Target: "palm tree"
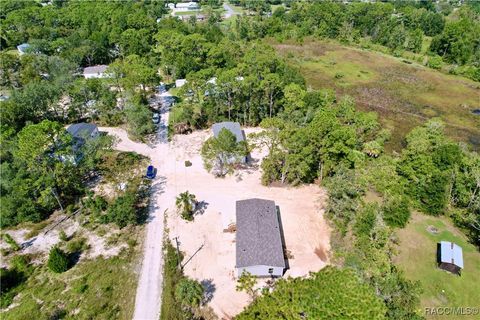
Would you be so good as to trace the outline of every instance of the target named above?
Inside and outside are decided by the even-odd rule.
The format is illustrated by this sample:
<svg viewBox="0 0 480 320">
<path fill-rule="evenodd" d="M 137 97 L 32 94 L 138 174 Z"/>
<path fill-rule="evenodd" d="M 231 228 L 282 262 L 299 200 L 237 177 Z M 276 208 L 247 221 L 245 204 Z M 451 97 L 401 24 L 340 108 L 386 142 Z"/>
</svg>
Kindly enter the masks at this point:
<svg viewBox="0 0 480 320">
<path fill-rule="evenodd" d="M 193 219 L 193 215 L 195 211 L 197 203 L 196 196 L 192 194 L 187 191 L 184 192 L 179 194 L 176 198 L 176 203 L 177 209 L 183 219 L 190 221 L 194 220 Z"/>
</svg>

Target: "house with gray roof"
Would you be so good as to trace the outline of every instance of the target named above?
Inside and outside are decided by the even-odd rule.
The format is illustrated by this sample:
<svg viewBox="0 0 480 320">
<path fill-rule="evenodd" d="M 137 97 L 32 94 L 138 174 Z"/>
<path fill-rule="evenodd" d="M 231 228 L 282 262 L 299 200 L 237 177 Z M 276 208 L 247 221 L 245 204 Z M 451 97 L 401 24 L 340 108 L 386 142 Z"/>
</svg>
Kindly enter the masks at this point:
<svg viewBox="0 0 480 320">
<path fill-rule="evenodd" d="M 241 128 L 240 124 L 237 122 L 219 122 L 221 123 L 217 123 L 213 124 L 212 129 L 215 138 L 216 137 L 217 138 L 219 134 L 222 129 L 226 129 L 232 133 L 236 138 L 237 143 L 242 141 L 246 141 L 245 135 L 243 130 Z M 240 160 L 241 163 L 247 163 L 248 161 L 248 155 L 244 157 L 243 156 Z M 231 161 L 235 161 L 237 159 L 233 160 Z"/>
<path fill-rule="evenodd" d="M 97 66 L 86 67 L 83 72 L 83 75 L 85 79 L 98 78 L 105 78 L 109 77 L 109 74 L 105 73 L 108 67 L 107 65 L 95 65 Z"/>
<path fill-rule="evenodd" d="M 245 270 L 255 276 L 262 277 L 279 277 L 283 275 L 286 265 L 283 248 L 282 233 L 281 226 L 279 220 L 279 213 L 274 201 L 262 199 L 255 198 L 251 199 L 241 200 L 236 202 L 236 266 L 237 275 L 240 277 Z"/>
<path fill-rule="evenodd" d="M 26 53 L 29 53 L 31 48 L 31 45 L 27 43 L 24 43 L 19 45 L 18 44 L 17 49 L 19 53 L 19 55 L 22 55 Z"/>
<path fill-rule="evenodd" d="M 448 271 L 452 273 L 460 275 L 461 271 L 464 267 L 463 260 L 463 255 L 462 248 L 453 242 L 442 241 L 438 244 L 437 253 L 438 266 L 442 269 Z"/>
<path fill-rule="evenodd" d="M 99 131 L 97 125 L 90 123 L 78 123 L 70 125 L 67 129 L 67 131 L 73 138 L 73 148 L 76 153 L 80 147 L 84 145 L 87 140 L 95 138 L 99 135 Z"/>
</svg>

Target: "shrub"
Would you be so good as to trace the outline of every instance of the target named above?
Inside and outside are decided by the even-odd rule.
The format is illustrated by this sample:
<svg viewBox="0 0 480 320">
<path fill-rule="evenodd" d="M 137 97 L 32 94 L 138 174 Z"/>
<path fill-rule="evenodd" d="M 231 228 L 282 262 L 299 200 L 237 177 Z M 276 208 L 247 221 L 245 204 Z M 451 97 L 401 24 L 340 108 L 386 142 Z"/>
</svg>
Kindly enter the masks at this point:
<svg viewBox="0 0 480 320">
<path fill-rule="evenodd" d="M 410 214 L 409 205 L 407 198 L 399 196 L 397 197 L 393 197 L 385 202 L 382 208 L 383 216 L 384 221 L 391 227 L 398 227 L 402 228 L 406 226 L 410 218 Z"/>
<path fill-rule="evenodd" d="M 441 69 L 441 68 L 443 64 L 442 58 L 439 56 L 432 56 L 434 57 L 430 57 L 427 62 L 427 66 L 433 69 Z"/>
<path fill-rule="evenodd" d="M 184 278 L 176 285 L 175 292 L 175 297 L 182 305 L 190 307 L 195 307 L 199 305 L 203 297 L 204 289 L 200 283 L 192 279 Z"/>
<path fill-rule="evenodd" d="M 84 238 L 78 238 L 80 239 L 75 239 L 68 242 L 67 245 L 67 250 L 70 254 L 71 253 L 81 252 L 88 249 L 88 244 L 86 239 Z"/>
<path fill-rule="evenodd" d="M 108 209 L 106 215 L 102 216 L 102 223 L 108 223 L 113 222 L 117 224 L 120 228 L 123 228 L 130 224 L 137 224 L 139 221 L 137 215 L 136 203 L 137 199 L 135 193 L 129 192 L 124 195 L 118 197 L 114 202 Z"/>
<path fill-rule="evenodd" d="M 68 236 L 66 234 L 64 230 L 61 230 L 59 233 L 59 239 L 62 241 L 66 241 L 68 240 Z"/>
<path fill-rule="evenodd" d="M 65 272 L 67 269 L 68 271 L 69 263 L 68 257 L 64 251 L 55 246 L 50 250 L 49 257 L 47 264 L 48 268 L 52 271 L 56 273 L 60 273 Z"/>
<path fill-rule="evenodd" d="M 6 233 L 4 233 L 3 236 L 4 241 L 10 246 L 12 250 L 16 251 L 20 250 L 20 247 L 16 242 L 11 236 L 10 234 Z"/>
</svg>

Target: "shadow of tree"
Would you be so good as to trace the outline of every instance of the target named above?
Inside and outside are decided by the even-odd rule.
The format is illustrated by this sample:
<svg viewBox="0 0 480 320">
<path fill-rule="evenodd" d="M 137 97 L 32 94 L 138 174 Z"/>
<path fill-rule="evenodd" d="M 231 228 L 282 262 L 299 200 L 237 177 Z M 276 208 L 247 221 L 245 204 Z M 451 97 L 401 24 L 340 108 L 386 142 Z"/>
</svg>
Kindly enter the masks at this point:
<svg viewBox="0 0 480 320">
<path fill-rule="evenodd" d="M 204 279 L 206 280 L 202 280 L 200 283 L 204 289 L 204 297 L 202 302 L 203 304 L 207 304 L 209 302 L 213 299 L 214 292 L 216 291 L 216 287 L 214 283 L 213 284 L 213 279 Z"/>
<path fill-rule="evenodd" d="M 205 212 L 209 204 L 209 203 L 205 201 L 202 201 L 198 202 L 195 208 L 195 212 L 194 215 L 203 215 Z"/>
</svg>

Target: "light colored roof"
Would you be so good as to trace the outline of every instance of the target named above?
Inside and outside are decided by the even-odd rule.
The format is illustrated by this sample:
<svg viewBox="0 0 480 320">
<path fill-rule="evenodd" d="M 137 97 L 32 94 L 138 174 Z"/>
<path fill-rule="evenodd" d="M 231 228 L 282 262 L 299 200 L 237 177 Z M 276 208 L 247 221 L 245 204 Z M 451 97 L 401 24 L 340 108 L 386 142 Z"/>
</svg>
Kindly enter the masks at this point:
<svg viewBox="0 0 480 320">
<path fill-rule="evenodd" d="M 241 200 L 236 202 L 236 267 L 244 267 L 262 265 L 285 268 L 285 263 L 278 215 L 274 201 L 255 198 L 253 199 Z"/>
<path fill-rule="evenodd" d="M 31 46 L 31 45 L 27 43 L 24 43 L 19 45 L 18 44 L 17 48 L 19 51 L 24 52 L 30 48 Z"/>
<path fill-rule="evenodd" d="M 93 131 L 97 129 L 97 125 L 90 123 L 77 123 L 70 125 L 67 129 L 67 130 L 73 137 L 78 138 L 82 138 L 89 137 Z"/>
<path fill-rule="evenodd" d="M 176 8 L 199 8 L 199 4 L 195 2 L 188 2 L 186 3 L 178 3 L 176 4 Z"/>
<path fill-rule="evenodd" d="M 244 141 L 245 139 L 243 132 L 239 123 L 237 122 L 219 122 L 221 123 L 217 123 L 213 124 L 212 129 L 215 137 L 218 137 L 218 135 L 223 128 L 227 129 L 228 130 L 236 136 L 236 138 L 237 142 Z"/>
<path fill-rule="evenodd" d="M 440 257 L 440 261 L 444 263 L 450 263 L 455 265 L 463 269 L 464 266 L 463 261 L 463 257 L 462 248 L 454 243 L 445 241 L 441 241 L 440 243 L 441 247 Z"/>
<path fill-rule="evenodd" d="M 187 81 L 186 79 L 177 79 L 175 82 L 176 87 L 180 87 L 184 85 Z"/>
<path fill-rule="evenodd" d="M 108 66 L 106 65 L 95 65 L 97 66 L 86 67 L 83 72 L 85 74 L 101 74 L 105 72 Z"/>
</svg>

